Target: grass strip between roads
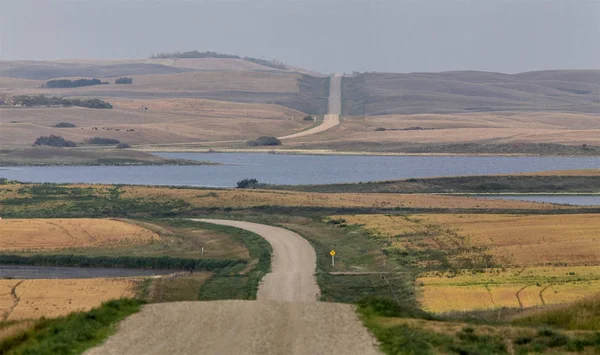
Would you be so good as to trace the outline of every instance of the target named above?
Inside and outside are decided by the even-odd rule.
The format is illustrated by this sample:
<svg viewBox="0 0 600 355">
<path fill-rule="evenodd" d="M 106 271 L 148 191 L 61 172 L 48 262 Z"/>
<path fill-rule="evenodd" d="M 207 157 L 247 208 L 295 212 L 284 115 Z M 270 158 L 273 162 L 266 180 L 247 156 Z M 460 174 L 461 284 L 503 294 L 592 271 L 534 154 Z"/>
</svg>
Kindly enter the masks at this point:
<svg viewBox="0 0 600 355">
<path fill-rule="evenodd" d="M 42 319 L 38 321 L 28 330 L 12 337 L 6 338 L 0 342 L 0 354 L 14 355 L 29 354 L 41 355 L 80 354 L 92 347 L 99 344 L 109 336 L 115 332 L 117 323 L 132 314 L 138 312 L 143 304 L 142 301 L 131 299 L 122 299 L 106 302 L 99 307 L 86 312 L 80 312 L 53 319 Z"/>
<path fill-rule="evenodd" d="M 258 288 L 260 281 L 271 269 L 271 263 L 272 247 L 267 241 L 257 234 L 239 228 L 200 222 L 194 222 L 190 221 L 191 225 L 197 225 L 206 230 L 210 230 L 229 234 L 236 240 L 242 243 L 248 249 L 251 260 L 249 264 L 253 266 L 249 269 L 242 269 L 238 266 L 223 269 L 218 272 L 211 278 L 203 283 L 198 296 L 199 300 L 245 299 L 250 300 L 256 299 Z"/>
</svg>

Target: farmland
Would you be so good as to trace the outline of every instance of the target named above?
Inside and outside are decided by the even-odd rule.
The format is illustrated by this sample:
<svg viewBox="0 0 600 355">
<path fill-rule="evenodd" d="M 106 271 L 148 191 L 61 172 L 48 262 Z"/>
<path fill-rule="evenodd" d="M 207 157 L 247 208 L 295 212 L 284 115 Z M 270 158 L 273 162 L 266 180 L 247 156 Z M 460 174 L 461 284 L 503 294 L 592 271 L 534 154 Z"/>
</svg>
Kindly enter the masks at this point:
<svg viewBox="0 0 600 355">
<path fill-rule="evenodd" d="M 40 250 L 68 248 L 105 247 L 122 247 L 147 243 L 159 239 L 159 235 L 149 230 L 136 225 L 114 220 L 81 218 L 83 219 L 8 219 L 0 220 L 0 233 L 3 237 L 0 241 L 0 251 L 31 250 Z"/>
<path fill-rule="evenodd" d="M 457 274 L 449 273 L 426 273 L 417 279 L 417 284 L 422 286 L 418 299 L 425 310 L 436 313 L 505 308 L 526 308 L 556 304 L 570 303 L 595 294 L 600 290 L 600 266 L 576 267 L 558 267 L 507 268 L 499 269 L 484 269 L 479 272 L 470 272 L 463 270 Z"/>
<path fill-rule="evenodd" d="M 134 297 L 137 280 L 129 279 L 38 279 L 36 280 L 0 280 L 0 309 L 2 313 L 2 320 L 6 321 L 30 319 L 37 319 L 43 317 L 55 317 L 65 315 L 72 312 L 86 310 L 99 306 L 102 302 L 123 297 Z"/>
<path fill-rule="evenodd" d="M 560 216 L 547 215 L 473 214 L 464 215 L 448 214 L 428 214 L 403 216 L 371 215 L 337 216 L 350 225 L 361 225 L 390 244 L 388 248 L 403 250 L 409 249 L 420 250 L 439 248 L 443 250 L 469 250 L 491 256 L 492 262 L 503 266 L 526 267 L 554 265 L 583 266 L 600 265 L 600 221 L 595 214 Z"/>
</svg>

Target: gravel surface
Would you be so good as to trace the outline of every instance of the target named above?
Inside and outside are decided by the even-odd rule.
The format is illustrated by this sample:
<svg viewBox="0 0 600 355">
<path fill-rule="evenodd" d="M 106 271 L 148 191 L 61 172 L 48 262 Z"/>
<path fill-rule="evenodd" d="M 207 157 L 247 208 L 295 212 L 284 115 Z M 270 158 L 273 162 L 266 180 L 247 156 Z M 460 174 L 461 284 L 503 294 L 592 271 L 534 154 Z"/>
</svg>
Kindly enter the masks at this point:
<svg viewBox="0 0 600 355">
<path fill-rule="evenodd" d="M 319 291 L 314 274 L 316 267 L 316 254 L 310 243 L 297 234 L 286 229 L 247 222 L 224 220 L 197 220 L 241 228 L 257 233 L 270 242 L 273 248 L 272 272 L 266 275 L 259 288 L 256 301 L 235 300 L 202 302 L 178 302 L 146 305 L 140 312 L 131 316 L 120 324 L 119 331 L 99 347 L 90 350 L 85 354 L 92 355 L 117 354 L 140 355 L 167 354 L 171 355 L 188 354 L 250 354 L 254 355 L 273 354 L 338 354 L 361 355 L 380 354 L 375 340 L 359 321 L 354 305 L 317 302 Z"/>
</svg>

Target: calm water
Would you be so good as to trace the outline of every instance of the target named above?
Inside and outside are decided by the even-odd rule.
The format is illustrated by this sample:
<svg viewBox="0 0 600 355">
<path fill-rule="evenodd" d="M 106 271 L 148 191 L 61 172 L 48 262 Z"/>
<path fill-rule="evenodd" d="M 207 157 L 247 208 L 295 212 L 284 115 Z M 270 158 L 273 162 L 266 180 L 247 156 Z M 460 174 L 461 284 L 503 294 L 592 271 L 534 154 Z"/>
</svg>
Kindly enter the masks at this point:
<svg viewBox="0 0 600 355">
<path fill-rule="evenodd" d="M 600 195 L 574 195 L 568 196 L 546 195 L 501 195 L 491 196 L 479 196 L 481 197 L 493 199 L 516 200 L 524 201 L 543 202 L 559 204 L 563 204 L 585 206 L 600 206 Z"/>
<path fill-rule="evenodd" d="M 149 276 L 169 274 L 175 272 L 174 270 L 160 270 L 138 269 L 112 268 L 93 268 L 71 267 L 32 266 L 10 265 L 0 265 L 0 279 L 9 277 L 17 279 L 56 279 L 79 278 L 125 277 L 144 276 Z"/>
<path fill-rule="evenodd" d="M 24 167 L 0 168 L 0 177 L 27 182 L 133 184 L 166 185 L 182 185 L 216 187 L 232 187 L 240 180 L 246 178 L 256 178 L 261 182 L 273 184 L 321 184 L 385 180 L 418 177 L 448 176 L 482 174 L 500 174 L 549 170 L 600 168 L 600 157 L 475 157 L 453 156 L 335 156 L 217 153 L 161 153 L 156 155 L 164 157 L 210 161 L 226 164 L 218 166 L 120 166 Z"/>
</svg>

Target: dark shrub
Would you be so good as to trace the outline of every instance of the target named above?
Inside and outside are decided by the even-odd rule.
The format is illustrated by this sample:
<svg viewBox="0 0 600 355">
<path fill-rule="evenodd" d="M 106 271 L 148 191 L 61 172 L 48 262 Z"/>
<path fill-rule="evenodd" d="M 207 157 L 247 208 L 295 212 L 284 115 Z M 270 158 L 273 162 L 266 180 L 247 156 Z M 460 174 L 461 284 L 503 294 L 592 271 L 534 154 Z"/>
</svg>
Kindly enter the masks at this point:
<svg viewBox="0 0 600 355">
<path fill-rule="evenodd" d="M 129 77 L 121 77 L 115 80 L 115 84 L 132 84 L 133 82 L 133 78 Z"/>
<path fill-rule="evenodd" d="M 40 146 L 44 145 L 56 147 L 75 147 L 76 143 L 74 142 L 65 140 L 63 137 L 52 135 L 48 136 L 50 137 L 42 136 L 38 137 L 35 141 L 33 145 L 36 146 Z"/>
<path fill-rule="evenodd" d="M 253 188 L 259 185 L 259 184 L 257 179 L 251 178 L 253 179 L 244 179 L 240 181 L 237 182 L 237 188 Z"/>
<path fill-rule="evenodd" d="M 254 140 L 248 141 L 248 145 L 251 146 L 275 146 L 280 145 L 282 144 L 280 140 L 275 137 L 269 136 L 262 136 Z"/>
<path fill-rule="evenodd" d="M 109 109 L 113 108 L 111 104 L 102 100 L 96 99 L 68 99 L 57 97 L 50 97 L 42 95 L 33 96 L 29 95 L 21 95 L 12 97 L 12 104 L 16 106 L 30 107 L 43 106 L 74 106 L 90 108 Z"/>
<path fill-rule="evenodd" d="M 77 127 L 76 125 L 68 122 L 60 122 L 56 124 L 55 123 L 54 127 L 59 128 L 70 128 Z"/>
<path fill-rule="evenodd" d="M 310 121 L 314 120 L 313 116 L 309 115 L 307 116 L 306 116 L 302 119 L 305 121 Z"/>
<path fill-rule="evenodd" d="M 104 84 L 108 84 L 108 82 L 102 82 L 98 79 L 94 78 L 95 79 L 87 79 L 69 80 L 67 79 L 51 80 L 45 83 L 42 87 L 47 88 L 69 88 L 86 86 L 90 86 Z"/>
<path fill-rule="evenodd" d="M 131 148 L 130 144 L 126 143 L 121 143 L 117 144 L 116 148 L 119 149 L 124 149 Z"/>
<path fill-rule="evenodd" d="M 381 131 L 386 131 L 386 129 L 387 128 L 379 127 L 374 130 L 378 132 Z"/>
<path fill-rule="evenodd" d="M 105 145 L 110 145 L 119 144 L 120 142 L 119 140 L 110 138 L 97 137 L 93 137 L 86 140 L 87 145 L 88 144 Z"/>
</svg>

